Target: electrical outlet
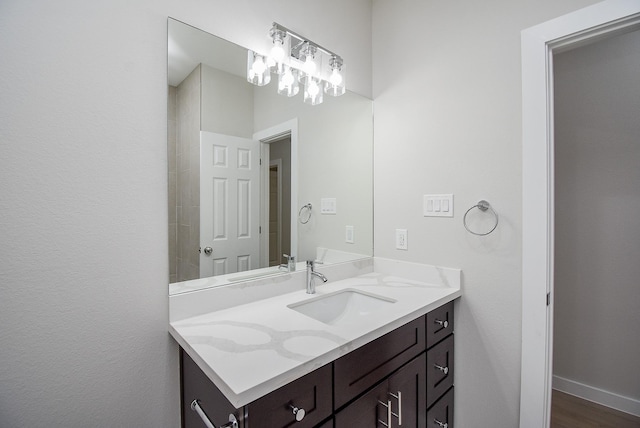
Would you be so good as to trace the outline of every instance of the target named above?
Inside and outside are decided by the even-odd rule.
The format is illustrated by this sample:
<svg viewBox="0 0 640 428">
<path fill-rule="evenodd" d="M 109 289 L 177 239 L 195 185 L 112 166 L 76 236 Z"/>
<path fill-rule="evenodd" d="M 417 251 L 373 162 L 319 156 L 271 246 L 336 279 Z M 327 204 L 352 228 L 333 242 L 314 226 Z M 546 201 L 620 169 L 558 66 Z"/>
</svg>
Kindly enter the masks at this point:
<svg viewBox="0 0 640 428">
<path fill-rule="evenodd" d="M 353 244 L 354 242 L 354 226 L 348 225 L 345 228 L 345 242 Z"/>
<path fill-rule="evenodd" d="M 409 249 L 408 248 L 408 236 L 407 229 L 396 229 L 396 249 L 405 250 Z"/>
</svg>

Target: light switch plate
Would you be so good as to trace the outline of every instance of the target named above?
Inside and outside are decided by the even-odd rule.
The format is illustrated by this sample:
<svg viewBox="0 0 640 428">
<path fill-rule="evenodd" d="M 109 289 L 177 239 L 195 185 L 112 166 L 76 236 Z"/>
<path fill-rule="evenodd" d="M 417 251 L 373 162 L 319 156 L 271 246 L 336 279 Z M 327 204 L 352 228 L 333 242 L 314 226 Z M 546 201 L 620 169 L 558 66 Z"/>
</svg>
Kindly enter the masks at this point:
<svg viewBox="0 0 640 428">
<path fill-rule="evenodd" d="M 350 225 L 347 225 L 345 228 L 345 242 L 353 244 L 354 242 L 354 226 Z"/>
<path fill-rule="evenodd" d="M 337 203 L 336 198 L 321 198 L 321 205 L 320 210 L 321 214 L 336 214 L 337 210 Z"/>
<path fill-rule="evenodd" d="M 405 250 L 409 249 L 408 248 L 408 234 L 407 229 L 396 229 L 396 249 Z"/>
<path fill-rule="evenodd" d="M 453 217 L 454 210 L 453 209 L 453 194 L 435 194 L 431 195 L 423 195 L 423 215 L 431 217 Z"/>
</svg>

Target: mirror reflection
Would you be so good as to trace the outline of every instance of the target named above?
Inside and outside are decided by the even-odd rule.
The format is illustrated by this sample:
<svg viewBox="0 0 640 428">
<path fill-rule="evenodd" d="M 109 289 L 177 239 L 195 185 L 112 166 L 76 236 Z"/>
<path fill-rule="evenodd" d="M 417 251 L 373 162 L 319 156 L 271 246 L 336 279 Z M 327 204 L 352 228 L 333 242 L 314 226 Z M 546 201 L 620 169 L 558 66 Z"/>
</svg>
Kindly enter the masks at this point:
<svg viewBox="0 0 640 428">
<path fill-rule="evenodd" d="M 302 98 L 277 95 L 277 85 L 255 86 L 247 82 L 247 49 L 170 18 L 168 28 L 168 126 L 170 294 L 275 274 L 283 274 L 308 260 L 333 263 L 371 256 L 373 247 L 372 101 L 349 91 L 339 98 L 326 97 L 324 104 L 313 106 L 304 104 Z"/>
</svg>

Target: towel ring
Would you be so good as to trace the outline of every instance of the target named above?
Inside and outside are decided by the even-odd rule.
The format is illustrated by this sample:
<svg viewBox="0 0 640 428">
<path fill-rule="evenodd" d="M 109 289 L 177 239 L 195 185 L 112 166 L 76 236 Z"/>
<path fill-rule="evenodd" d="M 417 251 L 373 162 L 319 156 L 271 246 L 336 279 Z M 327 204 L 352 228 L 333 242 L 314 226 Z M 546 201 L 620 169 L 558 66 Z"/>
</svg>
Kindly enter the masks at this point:
<svg viewBox="0 0 640 428">
<path fill-rule="evenodd" d="M 499 222 L 499 218 L 497 213 L 491 206 L 489 202 L 485 200 L 480 200 L 477 204 L 468 209 L 465 213 L 463 219 L 463 224 L 467 231 L 475 235 L 480 236 L 485 236 L 493 232 L 497 227 Z M 483 212 L 490 210 L 493 215 L 494 215 L 495 219 L 495 223 L 491 229 L 487 232 L 483 233 L 478 233 L 473 231 L 468 227 L 466 219 L 469 212 L 474 209 L 476 208 Z"/>
<path fill-rule="evenodd" d="M 300 208 L 298 215 L 299 220 L 301 224 L 307 224 L 309 221 L 311 217 L 312 211 L 312 203 L 308 203 L 306 204 Z M 303 220 L 305 209 L 307 213 L 306 217 L 306 220 Z"/>
</svg>

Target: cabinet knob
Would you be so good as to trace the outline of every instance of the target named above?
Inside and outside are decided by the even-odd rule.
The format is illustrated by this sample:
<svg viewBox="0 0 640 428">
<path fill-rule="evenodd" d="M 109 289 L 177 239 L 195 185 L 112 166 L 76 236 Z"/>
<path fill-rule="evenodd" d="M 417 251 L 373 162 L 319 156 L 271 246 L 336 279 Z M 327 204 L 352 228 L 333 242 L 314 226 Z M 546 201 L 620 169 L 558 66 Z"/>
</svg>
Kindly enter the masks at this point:
<svg viewBox="0 0 640 428">
<path fill-rule="evenodd" d="M 288 406 L 291 408 L 297 422 L 298 421 L 299 422 L 303 420 L 306 414 L 306 412 L 304 409 L 295 407 L 296 406 L 290 405 Z"/>
<path fill-rule="evenodd" d="M 447 375 L 449 371 L 448 367 L 445 366 L 445 367 L 435 364 L 434 363 L 434 367 L 439 370 L 443 372 L 446 376 Z"/>
<path fill-rule="evenodd" d="M 434 419 L 434 424 L 442 428 L 448 428 L 448 423 L 443 423 L 437 419 Z"/>
<path fill-rule="evenodd" d="M 447 320 L 442 321 L 444 320 L 435 319 L 434 322 L 439 325 L 443 327 L 443 328 L 447 328 L 449 324 Z"/>
</svg>

